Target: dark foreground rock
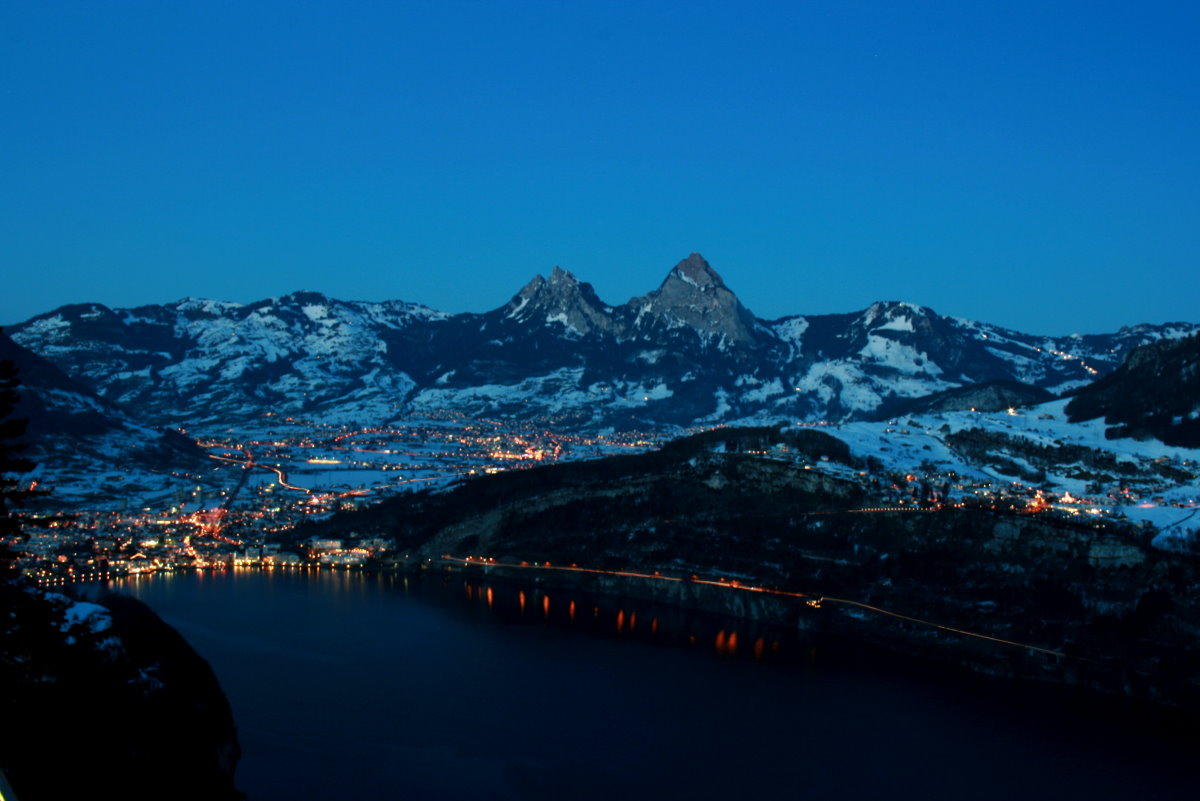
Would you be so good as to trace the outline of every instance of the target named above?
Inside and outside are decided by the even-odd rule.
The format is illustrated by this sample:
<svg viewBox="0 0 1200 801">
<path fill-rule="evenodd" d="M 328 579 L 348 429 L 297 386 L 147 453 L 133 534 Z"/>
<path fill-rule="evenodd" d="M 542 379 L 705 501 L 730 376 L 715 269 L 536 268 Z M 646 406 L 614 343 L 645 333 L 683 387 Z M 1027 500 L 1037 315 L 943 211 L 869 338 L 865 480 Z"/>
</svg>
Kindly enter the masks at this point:
<svg viewBox="0 0 1200 801">
<path fill-rule="evenodd" d="M 175 631 L 138 600 L 110 593 L 95 593 L 85 601 L 12 583 L 0 583 L 0 766 L 21 801 L 98 797 L 138 801 L 142 799 L 240 799 L 232 778 L 240 752 L 230 707 L 209 665 Z"/>
</svg>

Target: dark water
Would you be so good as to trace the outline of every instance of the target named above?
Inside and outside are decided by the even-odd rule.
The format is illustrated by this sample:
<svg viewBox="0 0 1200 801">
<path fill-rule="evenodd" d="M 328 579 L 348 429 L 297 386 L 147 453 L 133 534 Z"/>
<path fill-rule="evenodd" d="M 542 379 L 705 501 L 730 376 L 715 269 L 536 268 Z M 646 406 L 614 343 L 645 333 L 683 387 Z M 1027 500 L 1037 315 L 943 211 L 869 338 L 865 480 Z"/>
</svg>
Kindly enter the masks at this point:
<svg viewBox="0 0 1200 801">
<path fill-rule="evenodd" d="M 1058 695 L 1001 684 L 956 681 L 754 628 L 659 607 L 500 585 L 466 585 L 461 574 L 449 581 L 340 573 L 253 573 L 163 576 L 127 581 L 122 588 L 145 601 L 183 634 L 214 667 L 233 705 L 243 751 L 237 783 L 252 799 L 634 799 L 638 798 L 933 799 L 1161 799 L 1197 797 L 1198 747 L 1106 704 L 1058 701 Z"/>
</svg>

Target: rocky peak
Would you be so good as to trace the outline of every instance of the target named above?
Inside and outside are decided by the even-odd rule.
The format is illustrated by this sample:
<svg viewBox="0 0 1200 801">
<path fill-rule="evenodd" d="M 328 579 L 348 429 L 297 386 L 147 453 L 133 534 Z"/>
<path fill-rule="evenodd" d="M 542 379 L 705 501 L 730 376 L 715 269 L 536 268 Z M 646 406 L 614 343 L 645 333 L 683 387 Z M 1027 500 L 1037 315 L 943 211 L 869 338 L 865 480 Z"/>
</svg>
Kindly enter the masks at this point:
<svg viewBox="0 0 1200 801">
<path fill-rule="evenodd" d="M 548 324 L 559 324 L 577 335 L 585 335 L 598 331 L 609 331 L 615 324 L 610 315 L 611 311 L 598 297 L 590 284 L 579 281 L 572 273 L 556 266 L 547 279 L 539 274 L 526 285 L 504 308 L 506 319 L 513 319 L 519 322 L 534 322 Z"/>
<path fill-rule="evenodd" d="M 720 276 L 699 253 L 693 253 L 680 262 L 671 270 L 661 286 L 660 291 L 673 282 L 682 282 L 693 287 L 698 291 L 702 292 L 711 291 L 715 288 L 726 288 Z"/>
<path fill-rule="evenodd" d="M 753 342 L 754 317 L 725 285 L 722 279 L 700 254 L 694 253 L 674 266 L 658 289 L 645 296 L 631 300 L 627 305 L 636 317 L 633 326 L 642 327 L 659 322 L 670 328 L 691 327 L 706 339 L 717 339 L 726 345 L 746 345 Z"/>
</svg>

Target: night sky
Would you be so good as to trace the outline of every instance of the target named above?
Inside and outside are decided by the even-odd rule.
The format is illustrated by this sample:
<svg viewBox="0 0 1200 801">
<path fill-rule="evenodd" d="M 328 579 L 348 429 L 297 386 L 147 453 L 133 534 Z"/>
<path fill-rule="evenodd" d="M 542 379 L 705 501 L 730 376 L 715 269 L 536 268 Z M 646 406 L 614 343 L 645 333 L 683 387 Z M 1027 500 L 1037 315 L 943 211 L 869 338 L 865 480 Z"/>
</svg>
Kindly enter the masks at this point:
<svg viewBox="0 0 1200 801">
<path fill-rule="evenodd" d="M 936 310 L 1038 333 L 1106 332 L 1133 323 L 1200 319 L 1200 3 L 1182 2 L 681 2 L 168 2 L 5 0 L 0 5 L 0 322 L 15 322 L 65 303 L 91 301 L 125 307 L 195 296 L 246 302 L 307 288 L 350 300 L 404 299 L 454 313 L 499 307 L 534 275 L 560 265 L 593 284 L 603 300 L 617 304 L 656 287 L 672 265 L 692 251 L 702 252 L 758 316 L 854 311 L 880 299 L 909 300 Z"/>
</svg>

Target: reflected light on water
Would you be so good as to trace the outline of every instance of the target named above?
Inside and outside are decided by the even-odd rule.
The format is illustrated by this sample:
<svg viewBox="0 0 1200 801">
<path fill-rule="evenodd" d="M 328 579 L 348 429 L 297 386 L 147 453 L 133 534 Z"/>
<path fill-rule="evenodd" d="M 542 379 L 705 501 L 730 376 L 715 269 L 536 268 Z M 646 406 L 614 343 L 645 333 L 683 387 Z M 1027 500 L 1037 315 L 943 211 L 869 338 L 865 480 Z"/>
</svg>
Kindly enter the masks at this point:
<svg viewBox="0 0 1200 801">
<path fill-rule="evenodd" d="M 638 607 L 631 601 L 609 605 L 590 598 L 576 598 L 568 591 L 556 594 L 562 613 L 554 613 L 551 595 L 540 587 L 512 587 L 517 605 L 505 606 L 503 585 L 499 591 L 485 582 L 462 579 L 460 595 L 457 582 L 447 584 L 460 599 L 465 595 L 467 603 L 480 606 L 486 603 L 489 610 L 512 622 L 524 617 L 524 623 L 535 622 L 547 625 L 578 626 L 585 618 L 587 606 L 592 606 L 592 621 L 587 627 L 596 632 L 605 631 L 630 639 L 655 640 L 693 646 L 709 644 L 717 656 L 724 658 L 742 657 L 759 661 L 769 661 L 781 655 L 781 642 L 759 628 L 741 629 L 727 620 L 720 629 L 670 614 L 664 616 L 654 606 Z M 339 574 L 328 578 L 340 589 L 347 578 Z M 413 592 L 421 591 L 418 583 L 413 585 Z"/>
</svg>

